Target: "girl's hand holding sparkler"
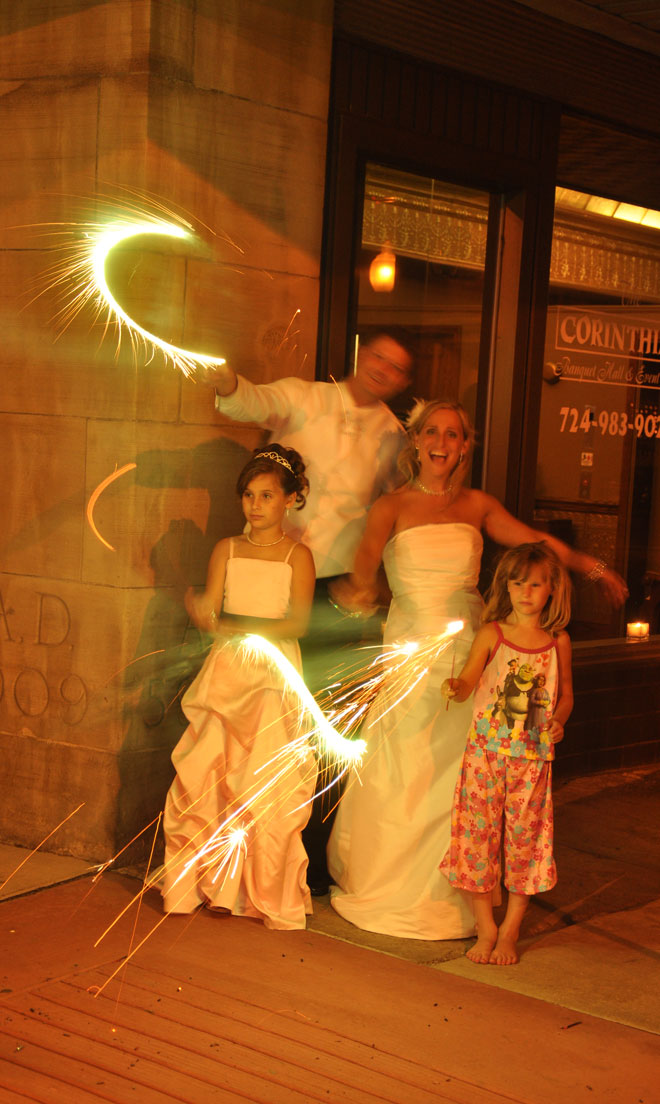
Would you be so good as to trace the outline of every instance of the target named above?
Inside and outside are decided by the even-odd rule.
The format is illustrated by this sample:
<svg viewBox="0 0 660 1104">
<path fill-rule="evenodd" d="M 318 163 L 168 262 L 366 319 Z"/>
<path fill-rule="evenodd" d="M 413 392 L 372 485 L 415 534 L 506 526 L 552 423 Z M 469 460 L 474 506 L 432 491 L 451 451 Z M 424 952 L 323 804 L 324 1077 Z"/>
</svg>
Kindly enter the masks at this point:
<svg viewBox="0 0 660 1104">
<path fill-rule="evenodd" d="M 448 702 L 455 698 L 460 686 L 460 680 L 456 678 L 449 678 L 444 680 L 441 686 L 441 696 Z"/>
<path fill-rule="evenodd" d="M 440 691 L 448 706 L 450 701 L 456 701 L 458 704 L 464 702 L 470 695 L 472 688 L 462 677 L 451 677 L 444 680 L 441 686 Z"/>
</svg>

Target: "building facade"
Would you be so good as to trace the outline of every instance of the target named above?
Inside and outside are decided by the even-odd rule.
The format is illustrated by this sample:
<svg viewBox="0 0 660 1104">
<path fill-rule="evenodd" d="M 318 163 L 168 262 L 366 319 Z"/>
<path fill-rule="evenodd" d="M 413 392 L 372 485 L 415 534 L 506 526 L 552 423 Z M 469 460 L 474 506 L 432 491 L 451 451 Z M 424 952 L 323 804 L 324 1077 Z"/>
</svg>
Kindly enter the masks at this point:
<svg viewBox="0 0 660 1104">
<path fill-rule="evenodd" d="M 332 0 L 32 0 L 2 4 L 4 162 L 0 261 L 3 266 L 2 536 L 0 574 L 2 840 L 32 847 L 61 824 L 48 847 L 105 861 L 155 819 L 171 777 L 170 752 L 183 726 L 178 700 L 200 656 L 201 642 L 186 620 L 184 588 L 202 581 L 214 541 L 241 526 L 234 478 L 261 432 L 217 418 L 210 389 L 132 341 L 82 299 L 78 263 L 98 227 L 162 216 L 190 233 L 174 242 L 146 226 L 106 260 L 107 283 L 131 320 L 179 348 L 225 357 L 253 380 L 340 375 L 350 366 L 356 336 L 365 325 L 396 322 L 414 332 L 420 351 L 415 393 L 460 398 L 475 419 L 479 437 L 472 478 L 518 514 L 601 556 L 628 578 L 632 598 L 625 611 L 611 612 L 593 587 L 577 586 L 574 631 L 577 705 L 557 767 L 574 772 L 656 760 L 660 746 L 656 594 L 660 577 L 660 479 L 656 476 L 660 381 L 660 125 L 655 107 L 660 86 L 660 51 L 651 32 L 594 12 L 594 5 L 505 2 Z M 368 268 L 383 249 L 396 257 L 396 280 L 389 293 L 372 289 Z M 649 640 L 628 636 L 627 625 L 649 624 Z"/>
</svg>

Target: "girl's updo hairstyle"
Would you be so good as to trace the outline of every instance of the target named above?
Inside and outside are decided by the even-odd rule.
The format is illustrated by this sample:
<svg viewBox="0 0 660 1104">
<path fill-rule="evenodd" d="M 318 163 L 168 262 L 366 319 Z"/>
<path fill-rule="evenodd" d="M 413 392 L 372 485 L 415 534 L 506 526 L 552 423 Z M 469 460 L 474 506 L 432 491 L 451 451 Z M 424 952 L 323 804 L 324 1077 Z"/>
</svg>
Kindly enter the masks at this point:
<svg viewBox="0 0 660 1104">
<path fill-rule="evenodd" d="M 296 494 L 295 509 L 302 509 L 306 501 L 306 496 L 309 490 L 309 482 L 305 473 L 305 466 L 301 456 L 296 450 L 277 443 L 273 443 L 254 450 L 253 455 L 239 475 L 236 487 L 238 495 L 242 497 L 251 481 L 260 474 L 276 474 L 285 495 Z"/>
<path fill-rule="evenodd" d="M 464 441 L 462 449 L 462 459 L 452 474 L 451 481 L 454 486 L 460 486 L 465 478 L 475 439 L 475 431 L 465 408 L 459 403 L 446 400 L 417 400 L 406 421 L 407 441 L 399 455 L 398 467 L 408 482 L 413 483 L 419 476 L 420 468 L 415 439 L 423 430 L 429 418 L 439 410 L 449 410 L 457 414 L 463 429 Z"/>
</svg>

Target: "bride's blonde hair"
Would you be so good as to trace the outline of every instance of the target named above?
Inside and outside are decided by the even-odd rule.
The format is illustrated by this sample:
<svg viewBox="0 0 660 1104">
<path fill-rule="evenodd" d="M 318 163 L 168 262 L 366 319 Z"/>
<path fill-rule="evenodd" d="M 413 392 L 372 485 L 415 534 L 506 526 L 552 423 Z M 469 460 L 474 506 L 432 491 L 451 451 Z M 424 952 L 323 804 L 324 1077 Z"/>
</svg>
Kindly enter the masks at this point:
<svg viewBox="0 0 660 1104">
<path fill-rule="evenodd" d="M 429 418 L 439 410 L 448 410 L 456 413 L 462 426 L 464 439 L 461 454 L 462 458 L 452 474 L 451 480 L 455 486 L 460 486 L 465 479 L 475 439 L 475 431 L 465 408 L 459 403 L 446 400 L 417 400 L 406 420 L 406 426 L 408 439 L 398 458 L 398 466 L 407 481 L 414 482 L 419 475 L 420 467 L 414 438 L 421 433 Z"/>
</svg>

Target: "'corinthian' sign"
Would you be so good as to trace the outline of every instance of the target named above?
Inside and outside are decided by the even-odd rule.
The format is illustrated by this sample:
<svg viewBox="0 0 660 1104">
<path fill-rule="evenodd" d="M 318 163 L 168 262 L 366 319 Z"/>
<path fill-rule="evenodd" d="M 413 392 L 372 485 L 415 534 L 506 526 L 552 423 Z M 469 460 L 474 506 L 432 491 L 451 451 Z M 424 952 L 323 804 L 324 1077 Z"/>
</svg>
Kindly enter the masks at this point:
<svg viewBox="0 0 660 1104">
<path fill-rule="evenodd" d="M 605 310 L 561 307 L 550 311 L 546 350 L 551 360 L 551 368 L 555 375 L 563 379 L 617 385 L 660 389 L 660 304 L 657 308 L 609 307 Z"/>
</svg>

